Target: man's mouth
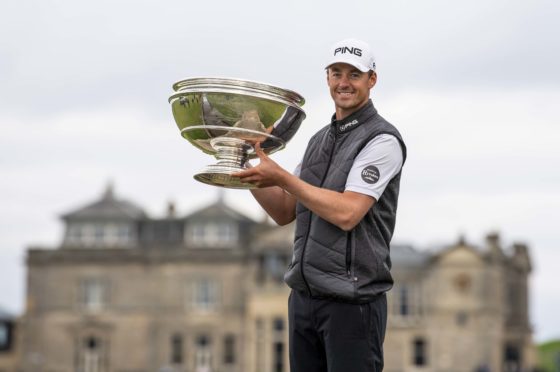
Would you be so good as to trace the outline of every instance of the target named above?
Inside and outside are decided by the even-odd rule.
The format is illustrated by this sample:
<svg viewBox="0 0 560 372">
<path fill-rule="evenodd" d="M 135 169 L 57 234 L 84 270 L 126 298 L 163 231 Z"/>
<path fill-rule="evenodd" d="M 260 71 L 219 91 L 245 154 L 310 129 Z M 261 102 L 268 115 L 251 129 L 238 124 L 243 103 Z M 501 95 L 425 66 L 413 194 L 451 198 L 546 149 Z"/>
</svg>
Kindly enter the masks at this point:
<svg viewBox="0 0 560 372">
<path fill-rule="evenodd" d="M 353 92 L 343 91 L 338 91 L 340 92 L 336 92 L 340 95 L 344 97 L 349 97 L 354 94 Z"/>
</svg>

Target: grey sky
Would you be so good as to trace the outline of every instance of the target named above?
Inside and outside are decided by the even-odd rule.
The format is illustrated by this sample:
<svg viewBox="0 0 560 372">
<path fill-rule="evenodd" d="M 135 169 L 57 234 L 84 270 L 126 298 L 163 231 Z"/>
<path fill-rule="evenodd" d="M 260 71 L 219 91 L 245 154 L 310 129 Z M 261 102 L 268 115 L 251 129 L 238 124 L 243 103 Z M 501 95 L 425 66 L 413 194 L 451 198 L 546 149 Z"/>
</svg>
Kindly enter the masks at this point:
<svg viewBox="0 0 560 372">
<path fill-rule="evenodd" d="M 382 115 L 399 127 L 409 146 L 409 158 L 405 168 L 395 241 L 407 242 L 424 249 L 454 242 L 460 233 L 473 243 L 481 245 L 485 234 L 498 229 L 506 245 L 518 240 L 530 244 L 534 262 L 532 319 L 538 340 L 560 337 L 560 292 L 557 288 L 560 234 L 555 225 L 560 218 L 560 180 L 559 117 L 556 106 L 560 100 L 559 2 L 549 1 L 433 1 L 413 2 L 343 1 L 288 1 L 278 2 L 246 1 L 45 1 L 7 1 L 0 4 L 0 252 L 0 306 L 19 313 L 24 305 L 24 249 L 32 244 L 57 245 L 62 228 L 58 216 L 98 197 L 109 180 L 115 181 L 117 195 L 142 204 L 152 216 L 162 215 L 168 200 L 175 200 L 183 214 L 214 200 L 218 190 L 193 182 L 192 174 L 213 160 L 180 138 L 167 102 L 173 82 L 190 76 L 225 76 L 261 81 L 292 89 L 306 97 L 307 120 L 286 149 L 272 158 L 288 169 L 295 167 L 311 134 L 328 121 L 333 109 L 326 87 L 323 69 L 328 46 L 341 38 L 356 37 L 370 42 L 377 57 L 379 80 L 371 96 Z M 226 200 L 254 217 L 262 216 L 247 192 L 234 190 L 226 192 Z"/>
</svg>

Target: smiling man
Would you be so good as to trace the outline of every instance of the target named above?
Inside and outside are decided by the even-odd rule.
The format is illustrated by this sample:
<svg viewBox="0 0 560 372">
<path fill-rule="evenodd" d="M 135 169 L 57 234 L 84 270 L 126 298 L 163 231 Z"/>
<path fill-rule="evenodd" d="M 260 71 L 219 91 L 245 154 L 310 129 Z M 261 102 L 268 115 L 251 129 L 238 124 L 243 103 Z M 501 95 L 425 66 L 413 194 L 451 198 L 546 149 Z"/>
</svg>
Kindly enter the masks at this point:
<svg viewBox="0 0 560 372">
<path fill-rule="evenodd" d="M 277 223 L 283 225 L 296 220 L 296 229 L 292 261 L 285 276 L 285 281 L 292 289 L 289 301 L 290 364 L 292 372 L 377 372 L 383 369 L 383 345 L 387 316 L 386 293 L 393 285 L 389 247 L 395 225 L 401 171 L 406 155 L 406 147 L 398 130 L 379 115 L 368 95 L 377 82 L 375 61 L 369 45 L 359 40 L 347 39 L 336 44 L 330 49 L 331 57 L 326 66 L 328 87 L 335 106 L 335 112 L 329 124 L 317 132 L 310 140 L 302 161 L 293 174 L 287 171 L 274 162 L 257 146 L 260 164 L 250 169 L 236 174 L 244 182 L 252 183 L 259 187 L 251 191 L 258 202 Z"/>
</svg>

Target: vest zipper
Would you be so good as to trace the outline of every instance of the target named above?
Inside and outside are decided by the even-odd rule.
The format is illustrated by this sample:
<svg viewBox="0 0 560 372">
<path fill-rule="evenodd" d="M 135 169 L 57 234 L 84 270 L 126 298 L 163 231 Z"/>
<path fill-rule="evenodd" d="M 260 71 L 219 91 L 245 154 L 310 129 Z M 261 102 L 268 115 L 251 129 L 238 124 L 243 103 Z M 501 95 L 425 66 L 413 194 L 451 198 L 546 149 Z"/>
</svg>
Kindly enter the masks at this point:
<svg viewBox="0 0 560 372">
<path fill-rule="evenodd" d="M 309 237 L 310 230 L 311 226 L 311 215 L 314 213 L 309 210 L 310 214 L 310 218 L 309 223 L 307 229 L 305 241 L 303 245 L 301 257 L 300 272 L 303 280 L 308 292 L 309 296 L 312 297 L 311 290 L 305 276 L 303 266 L 304 268 L 304 257 L 305 251 Z M 320 183 L 319 187 L 322 187 L 327 175 L 331 165 L 332 159 L 336 146 L 337 132 L 335 127 L 334 130 L 334 143 L 329 155 L 329 159 L 328 163 L 327 168 Z"/>
<path fill-rule="evenodd" d="M 352 233 L 349 231 L 347 234 L 346 256 L 346 269 L 347 277 L 351 279 L 351 274 L 352 254 Z"/>
</svg>

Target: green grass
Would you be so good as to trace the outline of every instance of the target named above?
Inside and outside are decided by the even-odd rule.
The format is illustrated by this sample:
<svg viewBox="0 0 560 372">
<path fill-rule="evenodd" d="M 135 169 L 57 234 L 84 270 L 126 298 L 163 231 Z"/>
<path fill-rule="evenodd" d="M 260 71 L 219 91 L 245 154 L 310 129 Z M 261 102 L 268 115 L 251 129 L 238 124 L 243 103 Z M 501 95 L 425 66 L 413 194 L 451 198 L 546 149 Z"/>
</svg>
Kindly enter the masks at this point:
<svg viewBox="0 0 560 372">
<path fill-rule="evenodd" d="M 537 348 L 538 352 L 539 365 L 539 371 L 546 372 L 556 372 L 560 371 L 560 340 L 555 340 L 540 344 Z"/>
</svg>

